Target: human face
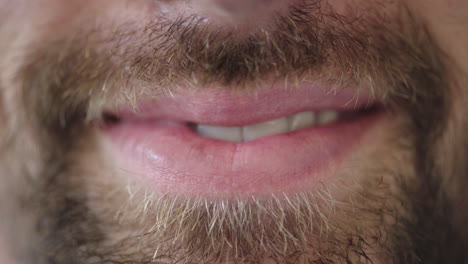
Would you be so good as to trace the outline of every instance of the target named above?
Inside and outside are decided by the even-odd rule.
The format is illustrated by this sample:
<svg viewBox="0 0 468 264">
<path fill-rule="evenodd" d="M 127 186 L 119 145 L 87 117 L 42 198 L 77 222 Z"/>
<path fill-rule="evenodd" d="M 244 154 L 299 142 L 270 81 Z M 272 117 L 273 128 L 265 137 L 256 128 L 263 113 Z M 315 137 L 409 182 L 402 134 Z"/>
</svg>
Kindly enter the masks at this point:
<svg viewBox="0 0 468 264">
<path fill-rule="evenodd" d="M 468 260 L 466 248 L 468 240 L 466 192 L 468 168 L 467 114 L 468 84 L 468 1 L 419 0 L 330 1 L 310 0 L 202 0 L 198 1 L 160 0 L 34 0 L 0 0 L 0 113 L 2 118 L 1 143 L 0 243 L 14 263 L 386 263 L 463 263 Z"/>
</svg>

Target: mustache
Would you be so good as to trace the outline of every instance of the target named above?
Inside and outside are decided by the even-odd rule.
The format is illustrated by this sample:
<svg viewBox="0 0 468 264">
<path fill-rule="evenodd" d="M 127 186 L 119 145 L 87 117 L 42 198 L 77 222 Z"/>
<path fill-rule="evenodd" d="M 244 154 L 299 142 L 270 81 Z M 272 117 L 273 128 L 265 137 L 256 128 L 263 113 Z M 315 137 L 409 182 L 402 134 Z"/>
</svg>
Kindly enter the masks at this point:
<svg viewBox="0 0 468 264">
<path fill-rule="evenodd" d="M 295 6 L 271 28 L 241 36 L 231 31 L 212 28 L 197 17 L 182 18 L 175 21 L 163 18 L 141 26 L 121 25 L 107 33 L 101 28 L 79 32 L 74 36 L 60 36 L 55 40 L 36 43 L 30 47 L 27 59 L 17 74 L 17 79 L 23 81 L 22 103 L 32 124 L 38 127 L 39 137 L 50 146 L 53 165 L 73 148 L 74 138 L 83 137 L 82 131 L 88 116 L 97 116 L 108 102 L 127 102 L 146 93 L 153 95 L 163 93 L 177 85 L 200 89 L 211 83 L 222 83 L 218 89 L 254 89 L 255 85 L 249 85 L 272 77 L 278 79 L 289 77 L 298 79 L 311 74 L 316 82 L 331 82 L 338 86 L 352 86 L 356 89 L 374 89 L 388 105 L 410 113 L 413 121 L 410 130 L 418 137 L 417 146 L 426 146 L 433 141 L 434 122 L 445 119 L 443 86 L 441 78 L 444 74 L 437 49 L 424 29 L 415 22 L 404 23 L 410 16 L 386 21 L 378 12 L 366 17 L 345 17 L 329 9 L 308 3 L 306 6 Z M 421 164 L 419 170 L 425 172 L 423 161 L 432 161 L 432 157 L 428 157 L 426 148 L 421 147 L 416 150 Z M 296 230 L 294 221 L 287 225 L 277 226 L 291 232 Z M 181 236 L 186 245 L 192 244 L 196 237 Z M 422 201 L 432 201 L 432 191 Z M 171 211 L 168 218 L 176 217 L 178 211 Z M 289 239 L 287 245 L 294 247 L 295 240 Z M 438 186 L 437 175 L 433 175 L 434 186 Z M 255 231 L 259 226 L 251 225 L 246 227 Z M 194 210 L 189 216 L 196 216 L 200 212 Z M 188 207 L 182 206 L 179 211 L 184 213 Z M 266 232 L 266 238 L 270 238 L 275 234 Z M 67 177 L 56 177 L 66 182 Z M 430 225 L 423 230 L 433 230 Z M 287 233 L 280 233 L 287 240 Z M 185 231 L 175 234 L 191 234 Z M 427 216 L 423 211 L 421 219 Z M 283 252 L 279 250 L 277 255 L 281 256 Z M 428 202 L 427 208 L 434 203 Z M 221 232 L 213 235 L 225 235 Z M 239 237 L 245 240 L 251 237 Z M 202 229 L 198 234 L 204 234 Z"/>
<path fill-rule="evenodd" d="M 140 26 L 130 24 L 114 26 L 107 30 L 103 27 L 58 37 L 55 41 L 47 41 L 32 45 L 26 61 L 18 72 L 19 79 L 23 81 L 23 105 L 40 118 L 38 124 L 59 132 L 54 136 L 59 136 L 72 126 L 91 120 L 101 120 L 104 107 L 135 103 L 143 95 L 157 96 L 173 94 L 173 90 L 202 89 L 215 83 L 219 89 L 251 91 L 267 80 L 293 80 L 297 83 L 308 78 L 313 78 L 313 82 L 331 84 L 334 89 L 353 88 L 358 94 L 360 89 L 369 89 L 389 104 L 408 105 L 430 100 L 433 93 L 430 88 L 424 89 L 421 83 L 434 82 L 433 78 L 441 75 L 437 62 L 437 52 L 432 45 L 422 45 L 431 42 L 422 28 L 415 23 L 407 12 L 392 20 L 388 20 L 382 12 L 367 10 L 364 16 L 353 15 L 345 16 L 318 1 L 306 1 L 291 6 L 287 15 L 278 17 L 270 27 L 243 34 L 206 24 L 201 17 L 191 16 L 172 20 L 164 16 Z"/>
</svg>

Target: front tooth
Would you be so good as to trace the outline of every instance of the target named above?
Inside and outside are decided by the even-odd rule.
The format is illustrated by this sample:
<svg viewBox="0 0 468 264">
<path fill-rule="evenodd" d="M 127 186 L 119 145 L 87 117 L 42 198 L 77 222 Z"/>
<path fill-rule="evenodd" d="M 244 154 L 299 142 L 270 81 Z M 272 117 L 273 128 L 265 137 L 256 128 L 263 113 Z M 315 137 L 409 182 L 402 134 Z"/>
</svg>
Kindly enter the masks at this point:
<svg viewBox="0 0 468 264">
<path fill-rule="evenodd" d="M 309 127 L 315 125 L 316 119 L 316 114 L 313 112 L 303 112 L 294 115 L 290 117 L 290 128 L 289 126 L 290 131 L 293 131 Z"/>
<path fill-rule="evenodd" d="M 261 123 L 243 127 L 243 133 L 244 141 L 248 141 L 267 136 L 288 132 L 288 122 L 286 117 L 282 117 L 284 118 L 279 118 L 274 120 L 268 121 Z"/>
<path fill-rule="evenodd" d="M 197 128 L 197 132 L 201 135 L 205 136 L 206 137 L 213 138 L 225 141 L 237 142 L 241 142 L 243 141 L 242 134 L 242 129 L 239 127 L 230 127 L 216 126 L 202 125 L 198 125 Z"/>
<path fill-rule="evenodd" d="M 327 110 L 329 111 L 322 111 L 317 114 L 317 124 L 320 125 L 326 125 L 334 122 L 337 121 L 337 120 L 339 116 L 337 111 L 333 111 Z"/>
</svg>

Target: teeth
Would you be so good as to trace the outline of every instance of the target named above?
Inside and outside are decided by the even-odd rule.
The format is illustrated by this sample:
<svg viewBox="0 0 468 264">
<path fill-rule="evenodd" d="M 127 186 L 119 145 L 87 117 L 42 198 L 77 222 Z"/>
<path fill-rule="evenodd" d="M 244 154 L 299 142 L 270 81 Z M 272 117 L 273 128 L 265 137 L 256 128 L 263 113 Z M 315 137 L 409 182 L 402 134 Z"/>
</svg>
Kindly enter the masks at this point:
<svg viewBox="0 0 468 264">
<path fill-rule="evenodd" d="M 317 114 L 317 121 L 318 125 L 326 125 L 334 122 L 337 121 L 338 117 L 339 117 L 338 112 L 334 111 L 322 111 Z"/>
<path fill-rule="evenodd" d="M 199 134 L 206 137 L 225 141 L 236 142 L 242 142 L 249 141 L 268 136 L 285 133 L 302 129 L 315 126 L 326 125 L 335 122 L 339 119 L 339 113 L 336 111 L 327 111 L 313 112 L 309 111 L 296 114 L 288 117 L 284 117 L 256 124 L 240 127 L 208 126 L 210 125 L 197 125 L 196 129 Z"/>
<path fill-rule="evenodd" d="M 226 141 L 237 142 L 243 142 L 242 129 L 241 127 L 232 127 L 214 126 L 202 125 L 198 125 L 197 128 L 197 132 L 202 135 L 206 137 L 222 140 Z"/>
<path fill-rule="evenodd" d="M 273 120 L 248 126 L 245 126 L 243 131 L 244 137 L 244 141 L 248 141 L 276 134 L 285 133 L 289 131 L 288 127 L 289 127 L 287 118 L 284 117 Z"/>
<path fill-rule="evenodd" d="M 316 121 L 316 113 L 312 112 L 303 112 L 297 114 L 290 117 L 290 130 L 293 131 L 309 127 L 314 126 Z"/>
</svg>

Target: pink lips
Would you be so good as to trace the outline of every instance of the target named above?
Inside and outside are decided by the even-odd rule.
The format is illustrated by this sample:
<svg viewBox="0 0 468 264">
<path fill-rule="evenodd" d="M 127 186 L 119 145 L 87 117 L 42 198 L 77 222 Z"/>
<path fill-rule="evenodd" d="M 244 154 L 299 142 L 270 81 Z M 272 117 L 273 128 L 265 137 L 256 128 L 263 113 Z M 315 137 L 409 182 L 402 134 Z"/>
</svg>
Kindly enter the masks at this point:
<svg viewBox="0 0 468 264">
<path fill-rule="evenodd" d="M 274 135 L 243 143 L 232 143 L 203 137 L 194 132 L 186 123 L 192 123 L 225 126 L 243 126 L 305 111 L 333 110 L 342 111 L 350 111 L 378 104 L 368 95 L 357 96 L 352 91 L 343 91 L 333 94 L 322 88 L 309 86 L 303 86 L 296 89 L 286 90 L 278 86 L 253 95 L 235 95 L 231 93 L 210 92 L 194 94 L 185 94 L 162 98 L 147 102 L 142 102 L 136 111 L 124 108 L 115 114 L 120 121 L 106 127 L 103 132 L 117 156 L 119 165 L 129 172 L 130 177 L 136 177 L 156 192 L 181 194 L 208 197 L 227 197 L 249 195 L 264 195 L 300 191 L 316 187 L 319 182 L 333 179 L 344 159 L 360 146 L 370 128 L 376 124 L 381 115 L 376 112 L 357 115 L 355 118 L 320 127 L 313 127 L 287 133 Z"/>
</svg>

